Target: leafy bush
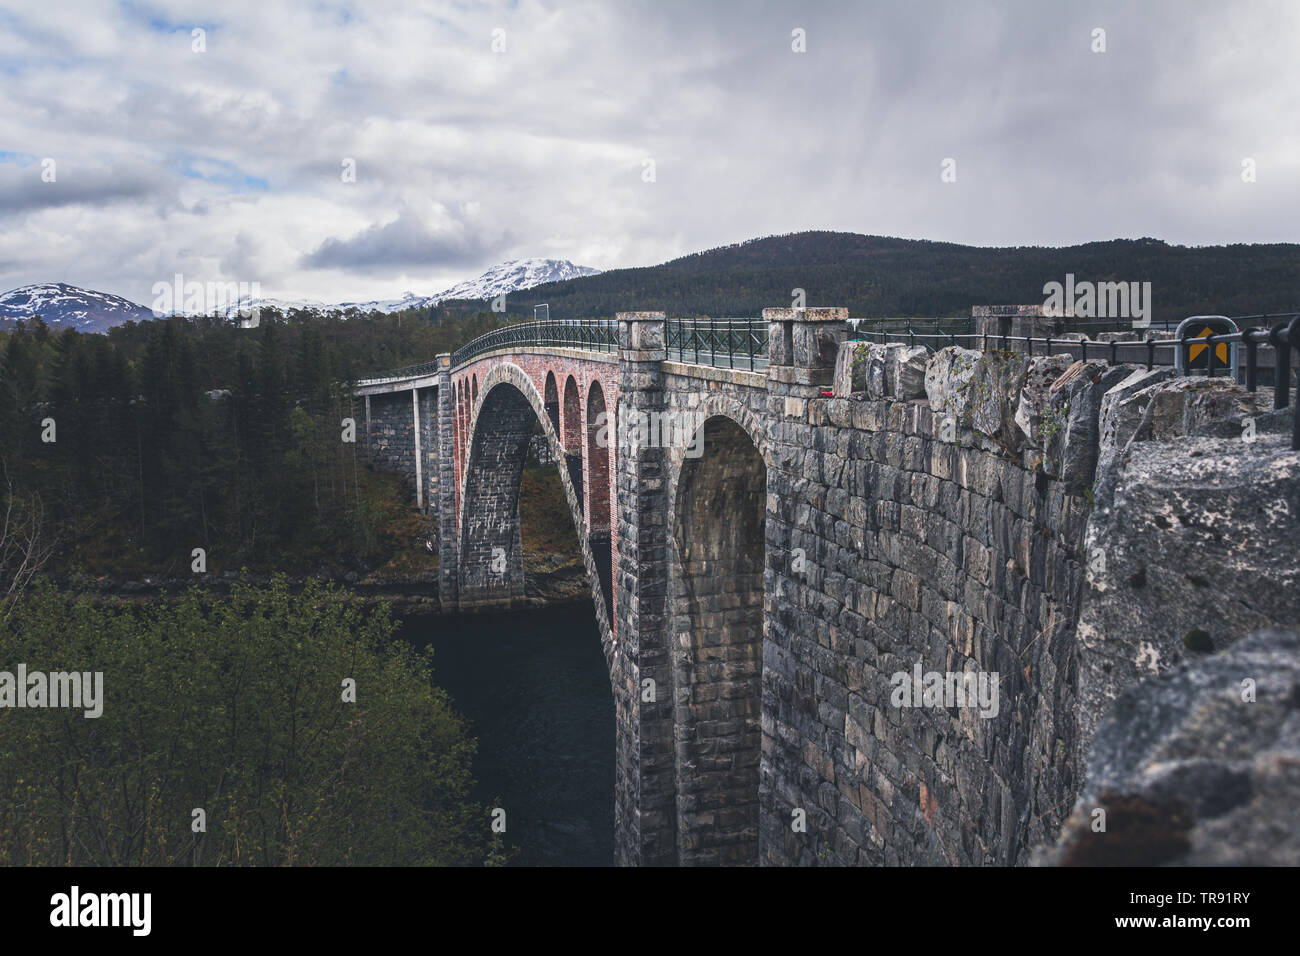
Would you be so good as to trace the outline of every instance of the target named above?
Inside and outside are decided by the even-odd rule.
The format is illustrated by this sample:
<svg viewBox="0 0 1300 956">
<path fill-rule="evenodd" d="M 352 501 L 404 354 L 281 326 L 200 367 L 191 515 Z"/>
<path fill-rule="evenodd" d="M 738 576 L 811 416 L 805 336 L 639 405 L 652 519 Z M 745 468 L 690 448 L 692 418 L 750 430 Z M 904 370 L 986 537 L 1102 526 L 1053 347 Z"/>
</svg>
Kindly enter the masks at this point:
<svg viewBox="0 0 1300 956">
<path fill-rule="evenodd" d="M 40 586 L 17 601 L 0 629 L 0 671 L 103 671 L 103 716 L 88 719 L 80 709 L 0 709 L 0 863 L 12 865 L 193 865 L 472 864 L 489 861 L 488 814 L 469 800 L 474 743 L 445 693 L 432 685 L 430 657 L 391 637 L 396 627 L 386 609 L 365 613 L 341 591 L 312 584 L 294 595 L 280 576 L 267 589 L 238 584 L 228 598 L 214 600 L 193 590 L 170 604 L 97 606 L 87 597 Z M 206 812 L 206 833 L 193 833 L 194 809 Z M 355 679 L 355 703 L 343 702 L 343 682 Z"/>
</svg>

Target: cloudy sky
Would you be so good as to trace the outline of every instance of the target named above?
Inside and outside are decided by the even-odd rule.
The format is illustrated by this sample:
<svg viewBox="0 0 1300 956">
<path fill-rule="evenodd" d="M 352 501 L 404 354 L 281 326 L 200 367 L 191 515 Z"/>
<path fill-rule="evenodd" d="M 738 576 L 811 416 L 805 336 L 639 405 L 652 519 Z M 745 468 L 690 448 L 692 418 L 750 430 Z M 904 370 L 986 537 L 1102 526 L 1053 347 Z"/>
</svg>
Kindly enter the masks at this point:
<svg viewBox="0 0 1300 956">
<path fill-rule="evenodd" d="M 387 2 L 0 0 L 0 291 L 35 281 L 63 281 L 150 302 L 152 284 L 180 272 L 188 279 L 260 282 L 262 294 L 336 301 L 434 292 L 509 257 L 556 257 L 604 269 L 648 264 L 747 238 L 812 228 L 993 245 L 1063 244 L 1148 235 L 1187 245 L 1300 240 L 1300 3 L 1293 0 L 947 2 L 541 2 Z M 1256 182 L 1243 182 L 1242 161 L 1253 160 Z M 948 158 L 955 160 L 956 182 L 942 181 Z"/>
</svg>

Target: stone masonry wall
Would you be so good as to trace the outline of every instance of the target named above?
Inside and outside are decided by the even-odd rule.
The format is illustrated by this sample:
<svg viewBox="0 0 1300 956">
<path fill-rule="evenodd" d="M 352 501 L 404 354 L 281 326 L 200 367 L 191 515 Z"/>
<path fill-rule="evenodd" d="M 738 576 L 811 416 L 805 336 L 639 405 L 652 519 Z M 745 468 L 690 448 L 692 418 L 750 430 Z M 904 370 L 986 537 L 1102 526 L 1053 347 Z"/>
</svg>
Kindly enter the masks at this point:
<svg viewBox="0 0 1300 956">
<path fill-rule="evenodd" d="M 408 390 L 370 396 L 371 416 L 367 448 L 368 457 L 376 466 L 400 475 L 413 491 L 415 471 L 415 450 L 411 396 Z"/>
<path fill-rule="evenodd" d="M 1069 756 L 1074 740 L 1071 637 L 1081 580 L 1086 501 L 1012 457 L 1003 415 L 973 426 L 968 402 L 957 408 L 947 442 L 914 363 L 911 369 L 885 369 L 884 387 L 875 399 L 842 386 L 837 397 L 787 403 L 779 394 L 768 396 L 772 446 L 767 533 L 771 600 L 764 679 L 763 862 L 770 864 L 1008 864 L 1023 861 L 1030 846 L 1053 832 L 1068 811 L 1075 784 Z M 986 719 L 975 708 L 891 707 L 892 675 L 911 675 L 919 663 L 922 672 L 980 671 L 999 675 L 999 707 Z M 790 826 L 796 808 L 807 813 L 807 834 Z M 996 386 L 1000 369 L 991 367 L 976 380 Z"/>
<path fill-rule="evenodd" d="M 420 450 L 422 458 L 422 479 L 424 483 L 423 506 L 427 513 L 436 515 L 439 489 L 439 459 L 437 389 L 421 389 L 419 395 L 420 411 Z"/>
<path fill-rule="evenodd" d="M 415 467 L 416 447 L 411 396 L 408 390 L 370 396 L 370 433 L 363 438 L 366 457 L 375 467 L 400 475 L 411 492 L 415 491 Z M 421 472 L 424 485 L 423 500 L 425 511 L 435 513 L 439 484 L 439 452 L 436 389 L 428 388 L 419 390 Z"/>
<path fill-rule="evenodd" d="M 1294 551 L 1282 545 L 1300 535 L 1300 457 L 1283 449 L 1291 418 L 1228 380 L 1164 380 L 1169 374 L 1054 357 L 946 349 L 938 352 L 850 343 L 840 348 L 834 394 L 798 399 L 770 380 L 766 400 L 769 468 L 767 626 L 764 663 L 761 855 L 765 864 L 1018 864 L 1054 838 L 1080 789 L 1092 731 L 1119 691 L 1192 655 L 1227 646 L 1250 627 L 1279 626 L 1300 618 Z M 921 671 L 981 671 L 999 677 L 998 708 L 896 706 L 892 676 Z M 807 813 L 806 834 L 791 826 L 796 809 Z"/>
</svg>

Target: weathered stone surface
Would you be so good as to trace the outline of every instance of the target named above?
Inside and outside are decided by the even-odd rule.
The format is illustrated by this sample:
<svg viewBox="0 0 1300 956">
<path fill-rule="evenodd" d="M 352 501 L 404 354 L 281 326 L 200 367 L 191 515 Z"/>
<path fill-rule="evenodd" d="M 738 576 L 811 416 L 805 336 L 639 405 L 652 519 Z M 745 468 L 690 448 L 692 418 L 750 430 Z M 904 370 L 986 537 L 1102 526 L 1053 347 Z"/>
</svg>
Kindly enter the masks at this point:
<svg viewBox="0 0 1300 956">
<path fill-rule="evenodd" d="M 1163 440 L 1179 436 L 1194 434 L 1211 422 L 1229 424 L 1237 437 L 1242 433 L 1240 423 L 1245 416 L 1257 416 L 1263 409 L 1271 408 L 1271 398 L 1262 393 L 1251 394 L 1227 378 L 1180 378 L 1162 383 L 1131 397 L 1128 402 L 1152 401 L 1153 409 L 1150 425 L 1150 437 L 1155 440 Z"/>
<path fill-rule="evenodd" d="M 1015 415 L 1027 365 L 1027 357 L 1015 352 L 990 352 L 982 353 L 966 392 L 970 406 L 970 422 L 973 429 L 993 439 L 1009 451 L 1020 448 L 1022 437 L 1015 423 Z"/>
<path fill-rule="evenodd" d="M 1092 487 L 1099 453 L 1099 420 L 1101 401 L 1107 390 L 1126 378 L 1131 370 L 1125 366 L 1110 367 L 1104 362 L 1080 362 L 1075 363 L 1051 386 L 1049 420 L 1051 428 L 1044 445 L 1044 471 L 1049 475 L 1066 481 L 1071 491 L 1080 493 Z"/>
<path fill-rule="evenodd" d="M 841 346 L 837 356 L 833 384 L 833 390 L 836 398 L 862 397 L 868 393 L 873 361 L 879 365 L 879 373 L 883 385 L 883 347 L 863 341 L 848 341 Z M 876 397 L 883 395 L 881 390 Z"/>
<path fill-rule="evenodd" d="M 1132 688 L 1117 700 L 1098 731 L 1084 791 L 1056 846 L 1038 855 L 1036 863 L 1063 865 L 1300 866 L 1300 678 L 1300 635 L 1292 630 L 1267 629 L 1252 634 L 1220 654 L 1193 659 L 1155 679 Z M 1105 832 L 1094 831 L 1097 809 L 1105 812 Z"/>
<path fill-rule="evenodd" d="M 795 321 L 793 328 L 793 364 L 800 367 L 811 368 L 833 368 L 840 344 L 844 340 L 847 331 L 843 326 L 832 321 L 807 322 Z"/>
<path fill-rule="evenodd" d="M 971 423 L 969 398 L 967 392 L 983 352 L 950 345 L 936 352 L 927 365 L 925 380 L 926 394 L 931 408 L 937 416 L 953 416 L 960 427 L 970 427 Z"/>
<path fill-rule="evenodd" d="M 951 346 L 938 351 L 929 359 L 925 379 L 926 394 L 937 418 L 951 418 L 959 428 L 971 429 L 987 440 L 990 449 L 1014 453 L 1024 440 L 1015 420 L 1028 359 L 1016 352 L 983 352 Z"/>
<path fill-rule="evenodd" d="M 889 345 L 885 358 L 889 395 L 898 401 L 908 401 L 926 397 L 925 379 L 930 351 L 922 346 Z"/>
<path fill-rule="evenodd" d="M 1041 450 L 1045 444 L 1041 429 L 1049 404 L 1049 394 L 1051 387 L 1072 364 L 1070 355 L 1059 354 L 1051 356 L 1037 356 L 1030 359 L 1014 417 L 1017 426 L 1028 443 Z"/>
<path fill-rule="evenodd" d="M 977 332 L 988 335 L 990 348 L 995 346 L 993 338 L 1005 333 L 1010 336 L 1019 337 L 1031 336 L 1041 338 L 1047 336 L 1060 337 L 1070 320 L 1062 316 L 1050 314 L 1041 302 L 1026 305 L 992 306 L 974 307 L 972 313 Z"/>
<path fill-rule="evenodd" d="M 1175 442 L 1137 441 L 1117 468 L 1111 497 L 1097 502 L 1086 529 L 1089 566 L 1079 625 L 1080 757 L 1084 757 L 1095 723 L 1124 688 L 1181 662 L 1206 648 L 1221 649 L 1247 631 L 1300 619 L 1300 576 L 1294 544 L 1300 537 L 1300 453 L 1290 451 L 1285 436 L 1267 435 L 1252 444 L 1233 439 L 1183 438 Z"/>
<path fill-rule="evenodd" d="M 619 312 L 619 346 L 621 350 L 634 352 L 657 353 L 661 352 L 664 346 L 664 314 L 656 312 Z"/>
<path fill-rule="evenodd" d="M 1173 377 L 1176 373 L 1169 366 L 1150 370 L 1139 369 L 1132 372 L 1109 390 L 1102 399 L 1099 417 L 1099 447 L 1097 471 L 1097 482 L 1100 487 L 1108 483 L 1108 475 L 1116 458 L 1136 431 L 1141 421 L 1146 404 L 1130 402 L 1132 396 L 1153 385 Z"/>
<path fill-rule="evenodd" d="M 868 356 L 866 371 L 866 398 L 870 400 L 879 400 L 885 398 L 888 393 L 886 355 L 884 347 L 880 346 L 873 346 Z"/>
</svg>

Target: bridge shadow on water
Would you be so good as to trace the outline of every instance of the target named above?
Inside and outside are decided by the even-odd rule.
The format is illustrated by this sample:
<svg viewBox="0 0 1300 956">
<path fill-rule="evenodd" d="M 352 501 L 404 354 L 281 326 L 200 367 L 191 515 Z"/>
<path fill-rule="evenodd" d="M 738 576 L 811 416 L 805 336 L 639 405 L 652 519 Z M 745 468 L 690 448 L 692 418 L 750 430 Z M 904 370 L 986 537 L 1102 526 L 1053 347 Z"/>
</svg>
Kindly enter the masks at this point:
<svg viewBox="0 0 1300 956">
<path fill-rule="evenodd" d="M 517 865 L 611 866 L 614 862 L 615 707 L 591 603 L 583 603 L 512 613 L 406 618 L 399 635 L 419 647 L 434 646 L 434 681 L 452 696 L 456 709 L 470 721 L 479 746 L 474 763 L 477 800 L 488 807 L 503 806 L 507 815 L 507 842 L 518 850 Z"/>
</svg>

